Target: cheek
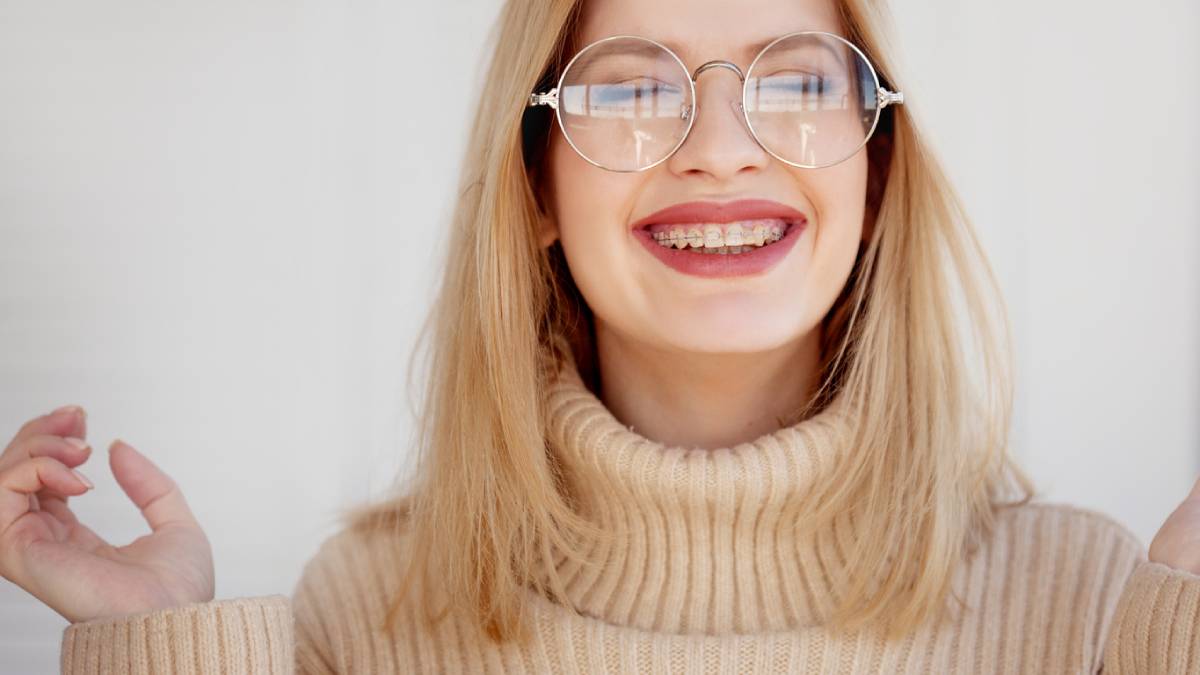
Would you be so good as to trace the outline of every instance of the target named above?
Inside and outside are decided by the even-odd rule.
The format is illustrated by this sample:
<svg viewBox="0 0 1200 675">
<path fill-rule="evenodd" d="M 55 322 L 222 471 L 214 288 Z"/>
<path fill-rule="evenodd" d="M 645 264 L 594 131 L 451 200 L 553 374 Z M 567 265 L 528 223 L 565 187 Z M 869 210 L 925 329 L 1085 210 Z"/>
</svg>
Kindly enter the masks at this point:
<svg viewBox="0 0 1200 675">
<path fill-rule="evenodd" d="M 867 175 L 867 160 L 864 152 L 840 164 L 814 173 L 806 182 L 817 218 L 817 226 L 811 234 L 811 262 L 805 281 L 817 306 L 827 310 L 845 285 L 855 260 L 863 236 Z"/>
<path fill-rule="evenodd" d="M 597 213 L 596 207 L 603 202 L 603 189 L 598 186 L 596 178 L 589 169 L 594 169 L 574 152 L 556 129 L 552 136 L 549 154 L 549 176 L 555 198 L 555 214 L 564 248 L 574 247 L 595 230 L 590 221 L 595 217 L 604 218 L 603 213 Z"/>
<path fill-rule="evenodd" d="M 636 251 L 632 246 L 628 226 L 644 176 L 634 174 L 618 174 L 597 168 L 584 160 L 556 133 L 550 148 L 549 176 L 554 196 L 554 210 L 559 236 L 573 278 L 590 307 L 602 317 L 608 308 L 620 307 L 628 303 L 635 289 L 631 288 L 631 257 Z"/>
</svg>

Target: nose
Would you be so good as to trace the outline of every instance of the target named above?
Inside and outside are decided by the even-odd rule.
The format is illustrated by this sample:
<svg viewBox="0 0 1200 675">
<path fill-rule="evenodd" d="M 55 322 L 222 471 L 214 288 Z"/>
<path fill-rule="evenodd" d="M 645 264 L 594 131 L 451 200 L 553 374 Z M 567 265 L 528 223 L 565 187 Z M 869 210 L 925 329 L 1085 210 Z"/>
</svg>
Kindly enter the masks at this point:
<svg viewBox="0 0 1200 675">
<path fill-rule="evenodd" d="M 699 67 L 693 77 L 696 81 L 695 119 L 686 139 L 668 161 L 668 169 L 679 175 L 705 176 L 718 181 L 727 181 L 743 172 L 759 170 L 766 166 L 770 157 L 757 142 L 746 125 L 741 109 L 742 73 L 734 64 L 726 62 L 709 62 Z M 707 83 L 702 86 L 698 77 L 707 72 Z"/>
</svg>

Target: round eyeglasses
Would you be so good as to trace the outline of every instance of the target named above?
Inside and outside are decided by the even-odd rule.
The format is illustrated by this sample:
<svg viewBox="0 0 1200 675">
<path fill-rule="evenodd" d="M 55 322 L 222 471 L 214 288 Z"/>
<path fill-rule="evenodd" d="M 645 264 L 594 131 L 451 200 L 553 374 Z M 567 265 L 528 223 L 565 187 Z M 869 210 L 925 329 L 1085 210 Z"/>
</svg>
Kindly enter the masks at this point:
<svg viewBox="0 0 1200 675">
<path fill-rule="evenodd" d="M 554 89 L 529 95 L 528 107 L 547 105 L 555 110 L 559 126 L 571 147 L 592 165 L 615 172 L 641 172 L 666 160 L 682 145 L 696 120 L 696 79 L 710 68 L 726 68 L 736 73 L 743 86 L 738 106 L 755 141 L 774 158 L 799 168 L 823 168 L 845 161 L 863 147 L 876 128 L 882 110 L 891 103 L 903 104 L 904 95 L 881 86 L 876 70 L 858 47 L 838 35 L 821 31 L 803 31 L 784 35 L 767 44 L 752 61 L 745 75 L 736 64 L 721 59 L 704 63 L 691 75 L 680 58 L 667 47 L 651 39 L 629 35 L 607 37 L 585 46 L 568 62 Z"/>
</svg>

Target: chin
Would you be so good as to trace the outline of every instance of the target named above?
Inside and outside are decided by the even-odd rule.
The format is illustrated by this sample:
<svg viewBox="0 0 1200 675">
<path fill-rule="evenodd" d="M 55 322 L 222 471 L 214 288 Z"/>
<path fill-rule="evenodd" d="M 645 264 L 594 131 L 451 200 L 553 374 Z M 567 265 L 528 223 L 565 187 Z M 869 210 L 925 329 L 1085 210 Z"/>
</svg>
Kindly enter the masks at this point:
<svg viewBox="0 0 1200 675">
<path fill-rule="evenodd" d="M 682 321 L 670 326 L 669 334 L 664 335 L 659 339 L 680 351 L 698 353 L 766 353 L 801 339 L 806 332 L 794 321 L 768 320 L 772 317 L 757 316 L 731 321 L 706 317 L 700 320 Z"/>
</svg>

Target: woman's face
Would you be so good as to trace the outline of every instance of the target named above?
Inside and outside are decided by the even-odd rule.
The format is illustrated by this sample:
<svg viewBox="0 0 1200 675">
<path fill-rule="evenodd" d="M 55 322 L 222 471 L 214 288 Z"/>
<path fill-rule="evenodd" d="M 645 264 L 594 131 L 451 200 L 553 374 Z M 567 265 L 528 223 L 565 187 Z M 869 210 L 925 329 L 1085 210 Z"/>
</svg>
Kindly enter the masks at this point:
<svg viewBox="0 0 1200 675">
<path fill-rule="evenodd" d="M 821 169 L 797 169 L 774 158 L 755 142 L 735 105 L 740 99 L 740 80 L 729 68 L 712 68 L 696 80 L 697 115 L 688 138 L 669 159 L 639 173 L 617 173 L 598 168 L 577 154 L 554 125 L 547 160 L 549 215 L 542 227 L 543 246 L 560 238 L 574 280 L 594 314 L 598 331 L 614 331 L 624 339 L 661 351 L 702 353 L 757 352 L 781 348 L 807 337 L 818 326 L 846 282 L 862 238 L 868 163 L 865 147 L 841 163 Z M 722 59 L 736 63 L 745 74 L 755 54 L 750 46 L 796 30 L 821 30 L 843 35 L 833 0 L 656 0 L 588 0 L 583 10 L 579 45 L 615 34 L 635 34 L 672 46 L 690 72 L 709 60 Z M 667 207 L 696 201 L 724 204 L 739 200 L 768 200 L 802 213 L 806 221 L 795 236 L 761 247 L 759 255 L 779 246 L 775 259 L 765 270 L 741 264 L 738 274 L 704 272 L 715 260 L 736 255 L 703 254 L 699 249 L 668 249 L 668 254 L 707 258 L 673 266 L 651 247 L 659 246 L 636 226 Z M 771 214 L 700 211 L 662 216 L 667 221 L 747 219 Z"/>
</svg>

